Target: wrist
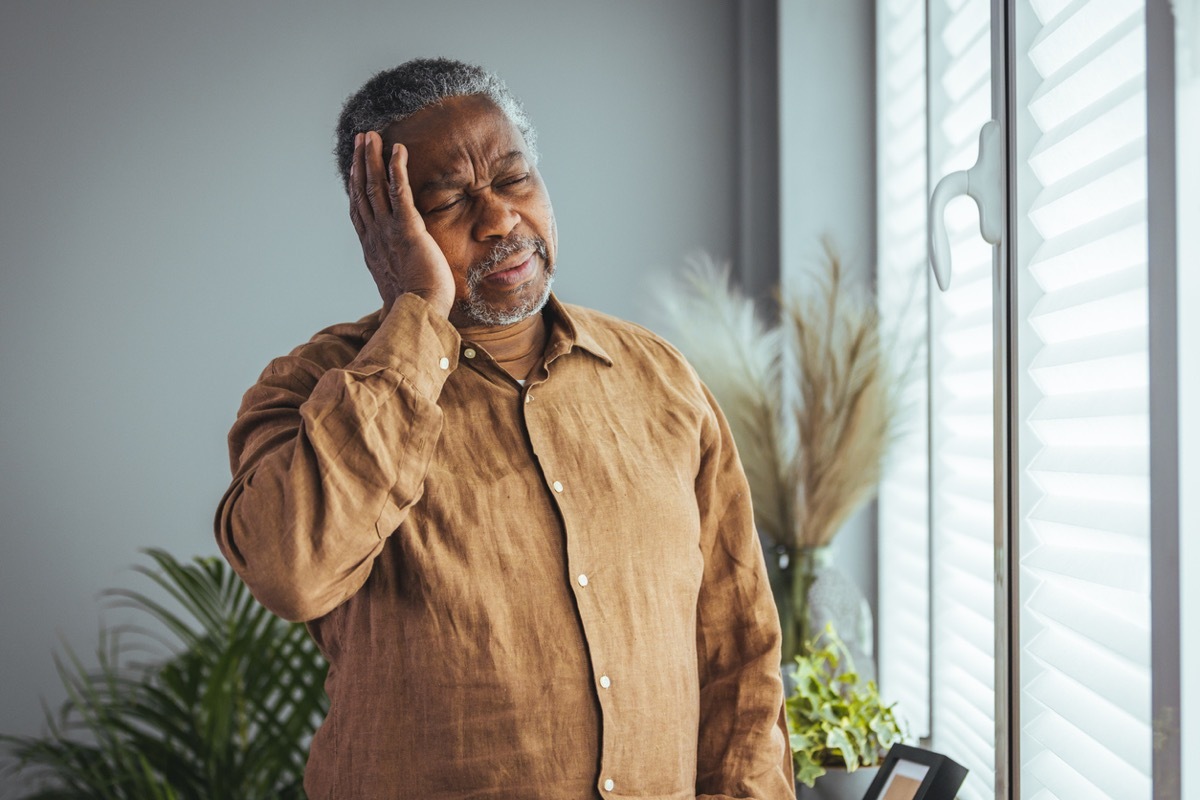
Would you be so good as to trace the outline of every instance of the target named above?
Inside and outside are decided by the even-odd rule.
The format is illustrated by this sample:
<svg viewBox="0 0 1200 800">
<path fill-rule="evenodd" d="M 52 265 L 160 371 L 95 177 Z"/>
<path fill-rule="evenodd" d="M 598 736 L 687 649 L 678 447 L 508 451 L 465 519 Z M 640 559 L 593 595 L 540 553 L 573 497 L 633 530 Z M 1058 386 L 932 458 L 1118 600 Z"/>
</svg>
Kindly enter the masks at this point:
<svg viewBox="0 0 1200 800">
<path fill-rule="evenodd" d="M 452 295 L 447 297 L 442 293 L 429 290 L 410 290 L 405 294 L 411 294 L 422 298 L 430 307 L 434 312 L 443 318 L 448 319 L 453 308 L 454 299 Z"/>
</svg>

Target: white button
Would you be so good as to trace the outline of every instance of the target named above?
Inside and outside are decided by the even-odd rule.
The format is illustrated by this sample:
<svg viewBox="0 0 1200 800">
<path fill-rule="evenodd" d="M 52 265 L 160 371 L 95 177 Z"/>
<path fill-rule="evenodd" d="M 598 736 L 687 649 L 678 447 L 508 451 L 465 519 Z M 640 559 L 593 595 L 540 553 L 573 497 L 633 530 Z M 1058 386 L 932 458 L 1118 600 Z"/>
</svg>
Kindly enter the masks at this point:
<svg viewBox="0 0 1200 800">
<path fill-rule="evenodd" d="M 527 394 L 525 398 L 525 403 L 528 403 L 527 404 L 531 402 L 533 398 L 533 396 L 529 394 Z"/>
<path fill-rule="evenodd" d="M 448 369 L 450 362 L 447 357 L 442 357 L 439 362 L 439 367 L 444 370 Z"/>
<path fill-rule="evenodd" d="M 577 579 L 578 584 L 582 587 L 587 587 L 589 580 L 586 574 L 580 574 Z"/>
<path fill-rule="evenodd" d="M 599 680 L 600 686 L 605 689 L 609 688 L 611 685 L 611 679 L 606 675 L 602 675 Z"/>
<path fill-rule="evenodd" d="M 555 491 L 559 493 L 563 492 L 563 487 L 562 483 L 558 481 L 554 481 L 552 485 Z"/>
<path fill-rule="evenodd" d="M 476 351 L 471 348 L 466 348 L 464 351 L 464 356 L 469 359 L 473 359 L 476 355 Z"/>
<path fill-rule="evenodd" d="M 611 779 L 606 779 L 603 786 L 605 791 L 612 791 L 614 787 L 614 781 Z"/>
</svg>

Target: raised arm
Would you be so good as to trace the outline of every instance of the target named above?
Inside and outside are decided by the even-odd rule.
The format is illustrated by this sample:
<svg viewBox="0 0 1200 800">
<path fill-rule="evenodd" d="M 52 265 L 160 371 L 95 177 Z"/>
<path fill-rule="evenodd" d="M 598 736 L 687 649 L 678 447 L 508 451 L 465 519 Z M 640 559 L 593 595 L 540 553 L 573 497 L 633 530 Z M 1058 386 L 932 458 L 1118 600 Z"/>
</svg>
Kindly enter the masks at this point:
<svg viewBox="0 0 1200 800">
<path fill-rule="evenodd" d="M 262 603 L 283 618 L 308 621 L 329 612 L 361 587 L 386 539 L 420 497 L 426 471 L 441 431 L 442 417 L 437 401 L 445 380 L 457 363 L 459 337 L 448 319 L 456 291 L 450 267 L 414 205 L 408 178 L 406 147 L 396 143 L 385 167 L 379 134 L 357 134 L 349 178 L 350 217 L 362 244 L 364 259 L 381 293 L 385 314 L 380 327 L 352 360 L 328 363 L 330 347 L 314 343 L 272 363 L 245 396 L 229 440 L 234 481 L 219 506 L 215 532 L 223 553 Z"/>
<path fill-rule="evenodd" d="M 326 369 L 306 356 L 304 347 L 294 355 L 275 360 L 245 396 L 229 441 L 234 480 L 219 505 L 215 532 L 223 553 L 260 601 L 278 615 L 290 620 L 310 620 L 329 612 L 364 584 L 375 556 L 421 494 L 427 468 L 441 433 L 442 413 L 436 402 L 447 376 L 457 364 L 458 336 L 453 328 L 416 295 L 402 295 L 358 356 L 341 368 Z"/>
<path fill-rule="evenodd" d="M 697 636 L 700 682 L 700 716 L 696 790 L 698 800 L 749 798 L 756 800 L 790 800 L 795 796 L 790 753 L 782 715 L 783 691 L 780 669 L 780 627 L 753 521 L 749 490 L 726 421 L 713 399 L 705 390 L 713 415 L 704 433 L 702 464 L 695 484 L 702 522 L 702 549 L 705 565 L 698 610 Z"/>
</svg>

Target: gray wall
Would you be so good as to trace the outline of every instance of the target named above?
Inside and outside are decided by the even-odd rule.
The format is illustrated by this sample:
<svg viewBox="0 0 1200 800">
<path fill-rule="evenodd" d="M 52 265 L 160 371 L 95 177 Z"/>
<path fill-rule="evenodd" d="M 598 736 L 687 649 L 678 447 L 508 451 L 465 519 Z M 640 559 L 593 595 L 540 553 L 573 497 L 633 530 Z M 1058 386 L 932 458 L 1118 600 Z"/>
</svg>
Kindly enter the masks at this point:
<svg viewBox="0 0 1200 800">
<path fill-rule="evenodd" d="M 229 477 L 224 438 L 241 396 L 266 362 L 333 321 L 357 318 L 377 305 L 330 158 L 331 128 L 343 98 L 375 70 L 417 55 L 441 54 L 479 61 L 504 75 L 540 125 L 544 173 L 556 206 L 562 243 L 558 291 L 563 298 L 648 322 L 644 277 L 672 269 L 696 248 L 733 256 L 738 203 L 737 14 L 734 0 L 442 2 L 361 2 L 352 4 L 104 2 L 45 1 L 6 5 L 0 36 L 0 528 L 0 731 L 36 734 L 42 727 L 39 697 L 55 705 L 61 698 L 50 655 L 61 637 L 87 656 L 94 644 L 103 587 L 137 584 L 129 569 L 141 547 L 161 546 L 180 556 L 214 553 L 210 518 Z"/>
<path fill-rule="evenodd" d="M 229 477 L 224 439 L 240 398 L 264 364 L 330 322 L 355 318 L 377 306 L 329 156 L 332 124 L 343 99 L 374 71 L 413 56 L 441 54 L 477 61 L 499 71 L 523 99 L 541 130 L 542 166 L 558 215 L 562 251 L 557 290 L 562 297 L 655 326 L 648 286 L 699 248 L 740 260 L 753 291 L 765 295 L 781 269 L 792 277 L 815 254 L 818 235 L 831 229 L 868 277 L 874 245 L 871 3 L 821 0 L 557 0 L 358 2 L 326 7 L 271 1 L 167 4 L 144 0 L 97 4 L 43 0 L 8 6 L 0 33 L 0 597 L 0 732 L 35 733 L 41 730 L 40 697 L 55 705 L 62 697 L 49 655 L 62 638 L 86 655 L 94 645 L 102 588 L 137 583 L 129 568 L 141 547 L 161 546 L 180 556 L 215 553 L 210 518 Z M 839 546 L 843 564 L 873 596 L 874 532 L 867 513 L 847 527 Z"/>
<path fill-rule="evenodd" d="M 781 0 L 779 14 L 780 58 L 779 81 L 782 275 L 785 288 L 798 288 L 821 260 L 821 236 L 831 236 L 846 264 L 849 276 L 863 284 L 874 283 L 876 248 L 874 3 L 864 0 Z M 834 541 L 834 561 L 861 587 L 874 610 L 877 592 L 876 566 L 877 546 L 874 504 L 870 504 L 848 521 Z"/>
</svg>

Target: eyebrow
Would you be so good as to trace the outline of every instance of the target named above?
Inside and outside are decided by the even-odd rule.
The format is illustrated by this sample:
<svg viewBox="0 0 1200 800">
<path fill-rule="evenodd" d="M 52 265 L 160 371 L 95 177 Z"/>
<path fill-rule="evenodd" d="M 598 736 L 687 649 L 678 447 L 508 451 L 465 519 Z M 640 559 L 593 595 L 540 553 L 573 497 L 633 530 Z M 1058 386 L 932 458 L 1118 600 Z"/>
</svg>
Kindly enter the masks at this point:
<svg viewBox="0 0 1200 800">
<path fill-rule="evenodd" d="M 459 188 L 464 180 L 464 172 L 459 170 L 440 174 L 423 183 L 416 194 L 423 194 L 427 192 Z M 524 159 L 525 155 L 521 150 L 514 150 L 489 160 L 494 171 L 502 171 L 510 167 L 513 163 Z"/>
</svg>

